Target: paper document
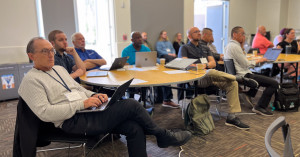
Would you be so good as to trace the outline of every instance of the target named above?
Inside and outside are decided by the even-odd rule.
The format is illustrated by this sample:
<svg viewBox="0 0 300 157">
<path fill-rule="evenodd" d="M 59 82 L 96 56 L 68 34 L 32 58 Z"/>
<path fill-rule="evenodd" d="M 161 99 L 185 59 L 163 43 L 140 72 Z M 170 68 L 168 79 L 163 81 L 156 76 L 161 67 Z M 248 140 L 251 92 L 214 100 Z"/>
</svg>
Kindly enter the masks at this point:
<svg viewBox="0 0 300 157">
<path fill-rule="evenodd" d="M 175 70 L 171 71 L 162 71 L 168 74 L 174 74 L 187 73 L 187 71 L 181 70 Z"/>
</svg>

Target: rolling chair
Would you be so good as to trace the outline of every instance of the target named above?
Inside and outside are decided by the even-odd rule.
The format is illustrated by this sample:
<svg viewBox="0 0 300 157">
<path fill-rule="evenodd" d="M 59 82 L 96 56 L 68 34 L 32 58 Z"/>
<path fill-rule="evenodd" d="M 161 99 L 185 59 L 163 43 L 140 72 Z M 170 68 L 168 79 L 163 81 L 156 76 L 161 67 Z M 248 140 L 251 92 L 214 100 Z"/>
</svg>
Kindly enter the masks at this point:
<svg viewBox="0 0 300 157">
<path fill-rule="evenodd" d="M 275 131 L 277 131 L 281 126 L 283 135 L 284 143 L 284 148 L 283 157 L 294 157 L 290 134 L 291 130 L 289 126 L 290 125 L 286 123 L 285 118 L 286 117 L 281 116 L 275 120 L 268 128 L 265 135 L 265 145 L 268 152 L 271 157 L 280 157 L 280 155 L 272 148 L 271 143 L 271 139 Z"/>
<path fill-rule="evenodd" d="M 95 138 L 95 136 L 91 137 L 90 136 L 70 134 L 64 132 L 60 129 L 55 127 L 53 123 L 43 122 L 33 113 L 24 100 L 20 96 L 17 108 L 17 116 L 16 120 L 15 129 L 13 149 L 13 157 L 28 156 L 36 156 L 37 152 L 54 150 L 67 149 L 83 147 L 83 156 L 87 156 L 95 147 L 98 144 L 104 140 L 109 134 L 104 135 L 86 154 L 85 149 L 85 145 L 90 138 Z M 69 147 L 40 150 L 37 151 L 36 147 L 43 147 L 48 145 L 52 142 L 69 143 Z M 79 146 L 75 146 L 71 147 L 70 145 L 71 143 L 80 144 Z"/>
</svg>

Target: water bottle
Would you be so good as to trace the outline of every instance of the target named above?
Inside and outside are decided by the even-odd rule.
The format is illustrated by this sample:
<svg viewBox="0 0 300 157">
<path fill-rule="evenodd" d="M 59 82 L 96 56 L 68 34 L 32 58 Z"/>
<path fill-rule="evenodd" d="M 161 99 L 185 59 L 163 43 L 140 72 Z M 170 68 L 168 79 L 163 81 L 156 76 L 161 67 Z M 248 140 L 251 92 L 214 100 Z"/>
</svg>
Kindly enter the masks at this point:
<svg viewBox="0 0 300 157">
<path fill-rule="evenodd" d="M 287 54 L 291 54 L 291 49 L 292 49 L 291 45 L 287 45 L 285 48 L 285 53 Z"/>
</svg>

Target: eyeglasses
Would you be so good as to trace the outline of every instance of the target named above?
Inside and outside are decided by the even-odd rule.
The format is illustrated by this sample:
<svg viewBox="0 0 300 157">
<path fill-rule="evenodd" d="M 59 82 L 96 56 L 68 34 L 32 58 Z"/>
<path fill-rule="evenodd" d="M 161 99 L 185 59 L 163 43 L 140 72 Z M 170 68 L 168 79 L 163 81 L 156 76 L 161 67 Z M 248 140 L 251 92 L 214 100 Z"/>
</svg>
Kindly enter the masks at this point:
<svg viewBox="0 0 300 157">
<path fill-rule="evenodd" d="M 56 52 L 54 48 L 50 49 L 47 49 L 45 48 L 41 50 L 40 53 L 42 53 L 44 55 L 48 55 L 49 56 L 51 54 L 56 54 Z"/>
<path fill-rule="evenodd" d="M 192 32 L 194 33 L 200 33 L 200 31 L 198 30 L 196 31 Z"/>
<path fill-rule="evenodd" d="M 241 34 L 243 36 L 247 35 L 244 33 L 246 32 L 240 32 L 237 34 Z"/>
</svg>

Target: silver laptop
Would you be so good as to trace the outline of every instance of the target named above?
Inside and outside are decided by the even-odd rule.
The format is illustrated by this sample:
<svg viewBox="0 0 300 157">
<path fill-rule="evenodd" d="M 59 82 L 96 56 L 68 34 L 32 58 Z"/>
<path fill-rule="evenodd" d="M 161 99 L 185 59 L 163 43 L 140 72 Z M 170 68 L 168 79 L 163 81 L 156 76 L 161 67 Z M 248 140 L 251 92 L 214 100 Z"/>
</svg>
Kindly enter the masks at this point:
<svg viewBox="0 0 300 157">
<path fill-rule="evenodd" d="M 103 111 L 107 109 L 110 105 L 115 103 L 120 100 L 125 93 L 128 88 L 133 80 L 133 78 L 131 79 L 118 87 L 114 93 L 111 98 L 109 98 L 107 102 L 104 103 L 98 107 L 93 107 L 86 109 L 78 111 L 76 112 L 78 113 L 95 112 Z"/>
<path fill-rule="evenodd" d="M 190 65 L 197 61 L 199 59 L 187 59 L 179 58 L 175 58 L 175 59 L 166 64 L 165 67 L 168 68 L 174 69 L 187 70 L 189 66 Z"/>
<path fill-rule="evenodd" d="M 136 58 L 135 63 L 136 67 L 143 67 L 156 66 L 157 54 L 157 52 L 156 51 L 153 51 L 149 52 L 136 52 Z"/>
<path fill-rule="evenodd" d="M 264 55 L 263 57 L 267 59 L 268 62 L 272 62 L 276 61 L 278 57 L 282 50 L 282 48 L 268 48 L 268 49 Z"/>
<path fill-rule="evenodd" d="M 112 65 L 111 66 L 107 65 L 101 66 L 100 69 L 101 70 L 109 71 L 118 69 L 123 68 L 126 63 L 128 59 L 128 57 L 121 57 L 119 58 L 115 58 L 115 59 Z"/>
</svg>

